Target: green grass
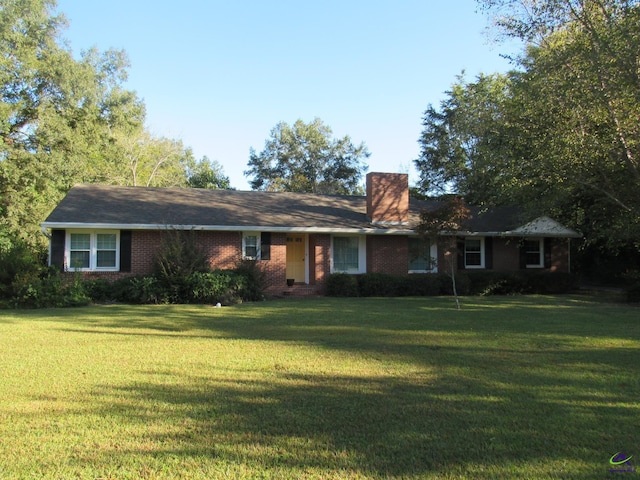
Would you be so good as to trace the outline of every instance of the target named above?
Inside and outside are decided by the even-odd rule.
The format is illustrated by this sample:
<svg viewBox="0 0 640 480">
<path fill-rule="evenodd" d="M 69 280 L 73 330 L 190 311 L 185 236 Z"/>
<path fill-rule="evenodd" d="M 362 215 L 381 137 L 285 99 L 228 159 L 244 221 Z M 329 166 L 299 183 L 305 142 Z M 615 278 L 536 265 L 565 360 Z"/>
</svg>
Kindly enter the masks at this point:
<svg viewBox="0 0 640 480">
<path fill-rule="evenodd" d="M 216 309 L 208 306 L 101 306 L 73 309 L 0 312 L 0 478 L 66 479 L 357 478 L 497 479 L 506 478 L 635 478 L 637 474 L 610 474 L 609 457 L 622 450 L 640 460 L 640 308 L 599 302 L 577 297 L 464 298 L 462 311 L 455 311 L 449 298 L 284 300 Z"/>
</svg>

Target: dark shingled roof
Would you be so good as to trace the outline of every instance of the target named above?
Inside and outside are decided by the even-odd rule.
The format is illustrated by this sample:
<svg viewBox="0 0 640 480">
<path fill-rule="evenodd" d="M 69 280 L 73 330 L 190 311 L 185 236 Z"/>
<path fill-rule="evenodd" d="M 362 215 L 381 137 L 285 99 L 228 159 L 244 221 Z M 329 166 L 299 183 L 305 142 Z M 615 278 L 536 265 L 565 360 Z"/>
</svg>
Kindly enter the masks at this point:
<svg viewBox="0 0 640 480">
<path fill-rule="evenodd" d="M 71 189 L 42 225 L 48 228 L 67 228 L 74 225 L 106 226 L 124 228 L 144 228 L 168 226 L 190 226 L 198 228 L 227 227 L 239 229 L 245 227 L 257 227 L 307 230 L 312 229 L 327 231 L 349 229 L 362 231 L 403 230 L 416 228 L 421 210 L 435 210 L 441 203 L 435 200 L 410 200 L 410 220 L 408 225 L 372 225 L 366 214 L 366 196 L 342 196 L 279 192 L 192 189 L 188 188 L 158 188 L 97 185 L 78 185 Z M 471 232 L 509 232 L 527 223 L 520 209 L 503 207 L 486 210 L 473 207 L 465 229 Z"/>
<path fill-rule="evenodd" d="M 366 217 L 366 197 L 303 194 L 299 193 L 173 188 L 156 188 L 89 185 L 80 185 L 73 188 L 48 217 L 45 223 L 73 223 L 127 225 L 160 225 L 289 227 L 294 228 L 372 228 Z"/>
</svg>

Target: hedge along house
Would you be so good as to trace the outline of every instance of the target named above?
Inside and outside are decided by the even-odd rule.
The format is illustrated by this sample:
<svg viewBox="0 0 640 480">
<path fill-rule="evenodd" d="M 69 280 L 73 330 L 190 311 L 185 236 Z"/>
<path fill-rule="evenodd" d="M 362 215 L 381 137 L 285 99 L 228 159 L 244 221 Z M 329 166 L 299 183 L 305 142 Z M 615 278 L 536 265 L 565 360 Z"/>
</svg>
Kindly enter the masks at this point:
<svg viewBox="0 0 640 480">
<path fill-rule="evenodd" d="M 371 273 L 406 274 L 436 272 L 444 262 L 444 250 L 437 238 L 424 240 L 415 233 L 421 210 L 438 208 L 438 201 L 421 201 L 409 198 L 408 175 L 370 172 L 367 176 L 366 196 L 340 196 L 276 192 L 80 185 L 71 189 L 41 226 L 50 239 L 50 263 L 67 272 L 81 271 L 85 277 L 119 278 L 123 276 L 150 274 L 164 234 L 172 230 L 192 230 L 214 269 L 231 269 L 242 259 L 256 260 L 266 274 L 268 293 L 279 295 L 284 293 L 321 294 L 329 275 L 336 272 L 355 274 Z M 566 272 L 570 270 L 569 239 L 580 236 L 545 216 L 525 222 L 516 209 L 496 209 L 483 213 L 475 209 L 464 231 L 452 232 L 458 239 L 457 268 L 506 270 L 531 269 Z"/>
</svg>

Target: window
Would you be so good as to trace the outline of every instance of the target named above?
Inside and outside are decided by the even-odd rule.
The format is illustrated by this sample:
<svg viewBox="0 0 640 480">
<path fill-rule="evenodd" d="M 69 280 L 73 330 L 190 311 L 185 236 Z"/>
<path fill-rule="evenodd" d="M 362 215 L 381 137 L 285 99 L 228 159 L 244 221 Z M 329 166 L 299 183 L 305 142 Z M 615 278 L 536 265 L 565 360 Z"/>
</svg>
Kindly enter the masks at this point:
<svg viewBox="0 0 640 480">
<path fill-rule="evenodd" d="M 357 273 L 366 273 L 366 240 L 364 236 L 334 236 L 332 240 L 332 272 Z"/>
<path fill-rule="evenodd" d="M 115 268 L 117 264 L 116 262 L 117 258 L 117 241 L 116 234 L 112 233 L 104 234 L 96 234 L 96 268 Z"/>
<path fill-rule="evenodd" d="M 70 239 L 69 267 L 72 269 L 90 269 L 91 243 L 91 235 L 89 234 L 71 233 Z"/>
<path fill-rule="evenodd" d="M 435 246 L 431 240 L 415 237 L 409 237 L 408 242 L 408 251 L 409 255 L 408 264 L 408 269 L 409 273 L 427 272 L 433 271 L 435 266 L 433 261 Z"/>
<path fill-rule="evenodd" d="M 67 268 L 72 271 L 79 270 L 90 270 L 117 271 L 119 268 L 119 232 L 69 232 L 67 238 L 66 244 L 68 247 L 65 253 L 68 260 L 67 264 Z"/>
<path fill-rule="evenodd" d="M 524 247 L 525 263 L 527 268 L 542 268 L 544 265 L 544 258 L 543 239 L 526 239 L 524 242 Z"/>
<path fill-rule="evenodd" d="M 484 238 L 466 238 L 464 246 L 464 256 L 465 268 L 485 268 L 484 243 Z"/>
<path fill-rule="evenodd" d="M 254 260 L 258 260 L 260 256 L 260 232 L 248 232 L 243 234 L 242 245 L 242 253 L 244 259 Z"/>
</svg>

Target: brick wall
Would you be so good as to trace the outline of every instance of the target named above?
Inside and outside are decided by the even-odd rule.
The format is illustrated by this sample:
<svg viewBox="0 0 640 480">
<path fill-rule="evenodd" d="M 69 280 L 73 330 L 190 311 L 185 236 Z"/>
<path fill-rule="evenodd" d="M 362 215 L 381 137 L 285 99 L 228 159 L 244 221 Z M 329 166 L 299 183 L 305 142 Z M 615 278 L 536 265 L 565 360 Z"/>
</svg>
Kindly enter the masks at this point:
<svg viewBox="0 0 640 480">
<path fill-rule="evenodd" d="M 272 233 L 271 237 L 270 260 L 262 260 L 258 261 L 259 266 L 262 268 L 266 275 L 267 293 L 276 294 L 286 287 L 286 233 Z"/>
<path fill-rule="evenodd" d="M 398 275 L 406 275 L 408 272 L 408 236 L 367 236 L 367 272 L 372 273 L 384 273 Z"/>
<path fill-rule="evenodd" d="M 494 237 L 493 242 L 493 270 L 500 271 L 511 271 L 520 269 L 520 257 L 519 238 L 504 238 Z"/>
<path fill-rule="evenodd" d="M 366 175 L 366 184 L 367 216 L 372 222 L 389 223 L 404 223 L 408 221 L 409 202 L 408 175 L 404 174 L 378 173 L 373 172 Z"/>
<path fill-rule="evenodd" d="M 566 273 L 570 271 L 569 256 L 570 255 L 569 248 L 569 241 L 566 239 L 561 239 L 553 239 L 551 243 L 552 248 L 551 253 L 552 263 L 551 272 L 561 272 Z"/>
<path fill-rule="evenodd" d="M 309 262 L 310 284 L 324 286 L 330 273 L 331 263 L 331 236 L 328 234 L 317 234 L 309 236 Z"/>
</svg>

